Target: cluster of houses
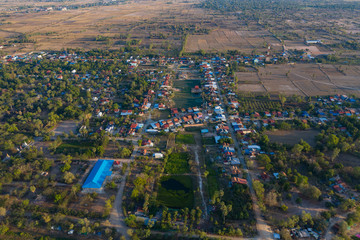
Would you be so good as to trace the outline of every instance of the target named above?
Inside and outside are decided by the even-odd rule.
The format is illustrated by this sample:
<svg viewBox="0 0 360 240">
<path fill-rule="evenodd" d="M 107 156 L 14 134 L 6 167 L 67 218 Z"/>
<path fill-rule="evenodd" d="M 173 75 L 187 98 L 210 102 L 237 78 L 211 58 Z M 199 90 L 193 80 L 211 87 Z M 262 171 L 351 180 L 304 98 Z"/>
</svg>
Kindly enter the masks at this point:
<svg viewBox="0 0 360 240">
<path fill-rule="evenodd" d="M 156 122 L 151 123 L 149 129 L 146 130 L 147 133 L 157 133 L 163 130 L 163 131 L 167 132 L 171 131 L 175 132 L 177 128 L 182 127 L 195 126 L 203 123 L 203 115 L 201 112 L 197 111 L 198 112 L 194 112 L 182 114 L 177 113 L 175 117 L 165 120 L 160 120 Z M 172 109 L 172 112 L 179 112 L 176 110 Z"/>
</svg>

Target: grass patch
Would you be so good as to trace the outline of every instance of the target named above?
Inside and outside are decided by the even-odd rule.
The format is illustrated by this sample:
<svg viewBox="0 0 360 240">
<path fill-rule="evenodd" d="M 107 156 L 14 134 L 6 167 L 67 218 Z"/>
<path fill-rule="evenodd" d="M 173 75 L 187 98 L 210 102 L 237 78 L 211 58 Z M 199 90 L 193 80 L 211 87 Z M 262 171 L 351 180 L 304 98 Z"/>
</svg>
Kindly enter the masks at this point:
<svg viewBox="0 0 360 240">
<path fill-rule="evenodd" d="M 206 138 L 202 138 L 202 144 L 205 145 L 214 145 L 215 144 L 215 140 L 214 137 L 210 137 Z"/>
<path fill-rule="evenodd" d="M 168 119 L 171 114 L 170 110 L 168 109 L 164 110 L 153 110 L 152 115 L 152 119 L 156 121 L 162 120 L 164 119 Z"/>
<path fill-rule="evenodd" d="M 219 180 L 219 174 L 217 174 L 215 170 L 212 168 L 208 168 L 209 174 L 207 177 L 208 192 L 210 197 L 211 198 L 217 190 L 218 192 L 219 190 L 219 183 L 218 178 Z"/>
<path fill-rule="evenodd" d="M 185 127 L 185 131 L 188 132 L 200 132 L 202 128 L 203 129 L 202 127 Z"/>
<path fill-rule="evenodd" d="M 82 154 L 88 152 L 86 151 L 91 151 L 92 148 L 95 147 L 95 143 L 90 141 L 76 141 L 70 140 L 72 141 L 65 141 L 57 148 L 55 153 L 58 154 L 64 153 L 62 154 L 75 153 Z"/>
<path fill-rule="evenodd" d="M 189 166 L 188 162 L 190 158 L 189 154 L 185 152 L 180 152 L 182 153 L 172 153 L 168 156 L 165 168 L 165 172 L 169 174 L 179 174 L 188 173 L 189 171 Z"/>
<path fill-rule="evenodd" d="M 178 144 L 195 144 L 195 140 L 193 135 L 191 134 L 178 134 L 176 137 L 175 142 Z"/>
<path fill-rule="evenodd" d="M 158 190 L 157 201 L 162 204 L 169 208 L 174 208 L 178 209 L 183 208 L 187 208 L 191 209 L 193 207 L 194 201 L 193 184 L 191 176 L 163 176 L 160 181 L 159 189 Z"/>
<path fill-rule="evenodd" d="M 196 107 L 194 106 L 200 107 L 202 104 L 202 99 L 200 94 L 192 94 L 191 92 L 191 88 L 193 88 L 197 85 L 200 86 L 200 80 L 177 80 L 179 81 L 174 81 L 174 87 L 180 90 L 180 91 L 175 92 L 175 95 L 173 99 L 177 108 L 181 108 Z"/>
</svg>

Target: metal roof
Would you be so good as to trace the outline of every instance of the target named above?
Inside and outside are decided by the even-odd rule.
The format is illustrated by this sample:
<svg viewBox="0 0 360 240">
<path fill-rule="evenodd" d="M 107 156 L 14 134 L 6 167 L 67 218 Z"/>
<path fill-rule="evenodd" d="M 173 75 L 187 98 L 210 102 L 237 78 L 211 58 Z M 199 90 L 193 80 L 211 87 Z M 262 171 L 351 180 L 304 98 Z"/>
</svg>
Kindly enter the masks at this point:
<svg viewBox="0 0 360 240">
<path fill-rule="evenodd" d="M 98 160 L 90 173 L 82 187 L 83 188 L 101 188 L 102 185 L 106 177 L 111 175 L 113 171 L 110 171 L 111 166 L 112 167 L 114 160 Z"/>
</svg>

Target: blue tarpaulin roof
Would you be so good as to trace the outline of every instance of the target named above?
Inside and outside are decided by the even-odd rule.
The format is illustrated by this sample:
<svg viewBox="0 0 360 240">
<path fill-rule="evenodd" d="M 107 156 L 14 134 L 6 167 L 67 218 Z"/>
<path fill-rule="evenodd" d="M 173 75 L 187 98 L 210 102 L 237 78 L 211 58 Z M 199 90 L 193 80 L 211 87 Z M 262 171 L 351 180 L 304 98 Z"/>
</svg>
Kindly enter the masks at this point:
<svg viewBox="0 0 360 240">
<path fill-rule="evenodd" d="M 83 188 L 101 188 L 102 185 L 106 177 L 111 175 L 113 171 L 110 171 L 111 166 L 112 167 L 114 160 L 98 160 L 86 180 L 82 187 Z"/>
</svg>

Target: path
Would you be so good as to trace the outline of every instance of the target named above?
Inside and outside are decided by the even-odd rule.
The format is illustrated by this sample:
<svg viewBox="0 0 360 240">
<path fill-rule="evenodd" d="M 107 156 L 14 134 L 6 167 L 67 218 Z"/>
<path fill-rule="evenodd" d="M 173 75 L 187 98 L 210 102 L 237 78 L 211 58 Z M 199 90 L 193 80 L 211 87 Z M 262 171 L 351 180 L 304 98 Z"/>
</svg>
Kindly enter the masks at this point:
<svg viewBox="0 0 360 240">
<path fill-rule="evenodd" d="M 126 172 L 122 178 L 122 180 L 120 184 L 120 187 L 116 195 L 115 202 L 114 200 L 112 211 L 111 210 L 109 221 L 112 227 L 116 228 L 117 231 L 123 236 L 125 236 L 125 239 L 129 239 L 129 237 L 127 233 L 128 228 L 125 223 L 125 218 L 124 214 L 122 210 L 122 202 L 124 189 L 129 171 L 130 166 L 128 166 Z"/>
<path fill-rule="evenodd" d="M 122 207 L 122 203 L 124 190 L 128 174 L 129 174 L 130 164 L 128 164 L 127 170 L 122 178 L 115 200 L 113 204 L 114 207 L 112 209 L 110 215 L 109 221 L 112 227 L 116 228 L 117 232 L 118 232 L 128 240 L 130 239 L 130 238 L 127 233 L 128 229 L 129 229 L 125 223 L 125 218 Z M 134 149 L 134 150 L 129 161 L 129 163 L 134 160 L 138 151 L 138 148 L 135 144 Z"/>
<path fill-rule="evenodd" d="M 331 218 L 328 226 L 326 230 L 325 231 L 324 239 L 327 240 L 332 240 L 335 236 L 331 230 L 333 226 L 346 218 L 348 213 L 344 213 L 344 214 L 339 215 L 335 217 Z"/>
<path fill-rule="evenodd" d="M 202 175 L 201 172 L 201 168 L 199 159 L 199 155 L 198 151 L 200 150 L 199 148 L 201 147 L 201 143 L 197 137 L 195 137 L 196 145 L 197 145 L 195 149 L 194 148 L 195 157 L 195 161 L 197 165 L 197 172 L 198 184 L 201 197 L 202 203 L 204 210 L 204 219 L 207 219 L 208 217 L 208 210 L 204 195 Z"/>
</svg>

